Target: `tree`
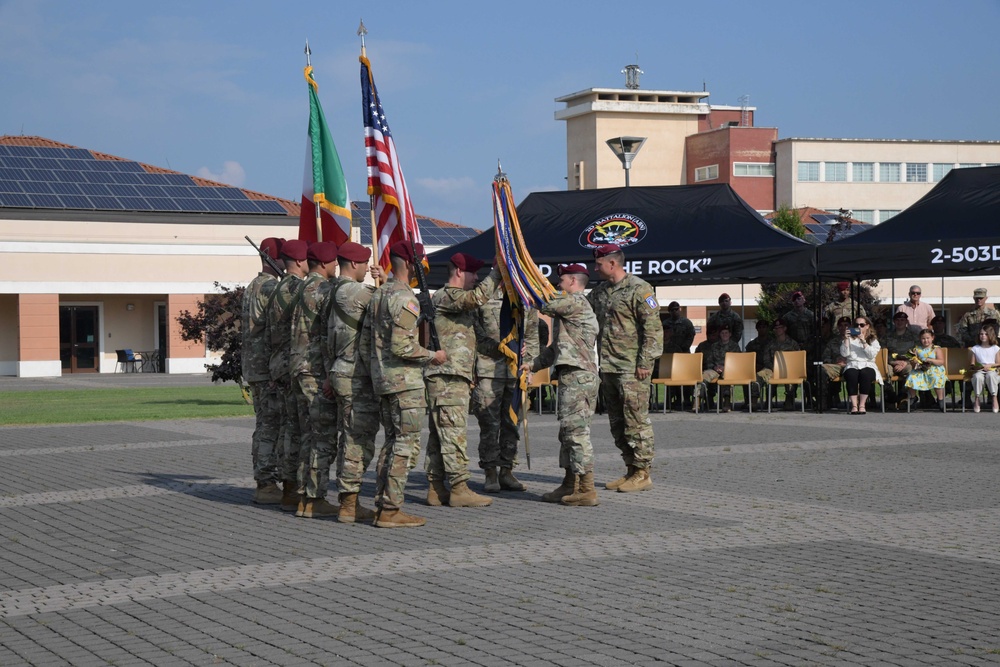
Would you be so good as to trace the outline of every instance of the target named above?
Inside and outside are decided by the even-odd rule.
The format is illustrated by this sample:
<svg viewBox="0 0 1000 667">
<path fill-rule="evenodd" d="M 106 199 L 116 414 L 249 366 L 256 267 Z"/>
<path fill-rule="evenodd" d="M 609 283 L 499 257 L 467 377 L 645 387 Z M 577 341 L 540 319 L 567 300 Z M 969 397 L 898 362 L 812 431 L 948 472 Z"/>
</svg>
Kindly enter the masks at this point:
<svg viewBox="0 0 1000 667">
<path fill-rule="evenodd" d="M 805 238 L 807 231 L 803 224 L 799 213 L 791 208 L 786 204 L 781 204 L 774 215 L 771 219 L 772 225 L 796 237 L 801 239 Z"/>
<path fill-rule="evenodd" d="M 242 346 L 241 323 L 242 301 L 245 288 L 241 286 L 231 289 L 216 282 L 215 287 L 219 290 L 218 294 L 207 295 L 205 299 L 198 302 L 198 311 L 195 315 L 186 310 L 180 313 L 177 320 L 181 328 L 182 339 L 188 341 L 204 341 L 209 350 L 222 353 L 220 364 L 205 364 L 206 369 L 212 371 L 212 381 L 233 381 L 239 385 L 246 399 L 249 394 L 242 377 Z"/>
</svg>

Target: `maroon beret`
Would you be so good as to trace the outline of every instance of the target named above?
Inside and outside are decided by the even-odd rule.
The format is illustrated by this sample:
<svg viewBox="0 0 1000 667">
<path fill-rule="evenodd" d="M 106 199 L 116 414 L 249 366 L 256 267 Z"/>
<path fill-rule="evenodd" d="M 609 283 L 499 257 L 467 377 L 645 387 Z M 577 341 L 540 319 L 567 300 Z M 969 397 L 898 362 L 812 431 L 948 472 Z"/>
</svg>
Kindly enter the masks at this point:
<svg viewBox="0 0 1000 667">
<path fill-rule="evenodd" d="M 461 270 L 474 273 L 480 269 L 485 265 L 485 262 L 465 253 L 456 253 L 451 256 L 450 261 L 454 265 Z"/>
<path fill-rule="evenodd" d="M 589 271 L 585 265 L 580 263 L 575 263 L 573 264 L 561 264 L 557 266 L 557 274 L 560 276 L 570 274 L 576 274 L 589 275 Z"/>
<path fill-rule="evenodd" d="M 792 300 L 800 297 L 804 297 L 804 294 L 800 291 L 795 291 L 791 296 Z"/>
<path fill-rule="evenodd" d="M 317 242 L 310 245 L 307 252 L 307 257 L 309 260 L 326 264 L 336 261 L 338 254 L 336 245 L 331 242 Z"/>
<path fill-rule="evenodd" d="M 843 282 L 838 282 L 836 286 L 837 290 L 845 290 L 850 288 L 850 283 L 846 281 L 841 281 Z"/>
<path fill-rule="evenodd" d="M 395 255 L 413 264 L 416 260 L 413 246 L 409 240 L 403 240 L 395 243 L 390 246 L 390 255 Z M 415 245 L 417 254 L 422 256 L 424 252 L 424 248 L 422 244 L 416 243 Z"/>
<path fill-rule="evenodd" d="M 602 244 L 594 248 L 593 253 L 594 258 L 600 258 L 615 253 L 623 252 L 620 246 L 616 244 L 611 243 L 609 244 Z"/>
<path fill-rule="evenodd" d="M 271 237 L 265 239 L 261 242 L 260 249 L 274 260 L 278 259 L 283 241 L 282 239 Z"/>
<path fill-rule="evenodd" d="M 307 259 L 308 243 L 302 240 L 293 239 L 285 242 L 281 247 L 280 255 L 285 258 L 296 261 L 302 261 Z"/>
<path fill-rule="evenodd" d="M 358 243 L 349 241 L 338 247 L 338 255 L 340 259 L 361 263 L 368 262 L 372 254 L 371 249 Z"/>
<path fill-rule="evenodd" d="M 719 297 L 719 302 L 720 302 L 727 299 L 731 300 L 730 294 L 729 296 L 728 293 L 722 293 Z"/>
<path fill-rule="evenodd" d="M 776 320 L 775 319 L 774 326 L 780 326 L 788 328 L 787 327 L 787 322 L 783 319 L 780 318 Z"/>
</svg>

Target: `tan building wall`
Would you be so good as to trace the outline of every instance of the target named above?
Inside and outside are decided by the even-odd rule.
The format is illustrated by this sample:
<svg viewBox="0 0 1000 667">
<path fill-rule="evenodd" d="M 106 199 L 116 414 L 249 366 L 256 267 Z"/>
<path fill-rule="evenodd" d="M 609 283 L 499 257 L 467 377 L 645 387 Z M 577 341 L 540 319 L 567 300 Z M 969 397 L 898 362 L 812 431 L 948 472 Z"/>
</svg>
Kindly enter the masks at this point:
<svg viewBox="0 0 1000 667">
<path fill-rule="evenodd" d="M 19 373 L 21 368 L 40 369 L 58 369 L 60 364 L 59 347 L 59 325 L 58 294 L 23 294 L 18 296 L 18 359 Z"/>
<path fill-rule="evenodd" d="M 829 210 L 844 208 L 854 211 L 900 211 L 910 206 L 934 187 L 934 164 L 973 165 L 1000 164 L 1000 142 L 818 139 L 789 138 L 775 141 L 776 169 L 776 205 L 786 204 L 793 208 L 808 206 Z M 799 162 L 820 162 L 820 181 L 799 181 Z M 899 182 L 879 182 L 880 163 L 900 163 L 901 177 Z M 831 181 L 826 177 L 827 162 L 847 163 L 847 181 Z M 874 163 L 874 181 L 860 181 L 854 178 L 854 163 Z M 906 164 L 923 165 L 927 173 L 924 182 L 906 182 Z M 877 213 L 873 220 L 861 220 L 876 223 L 881 221 Z"/>
</svg>

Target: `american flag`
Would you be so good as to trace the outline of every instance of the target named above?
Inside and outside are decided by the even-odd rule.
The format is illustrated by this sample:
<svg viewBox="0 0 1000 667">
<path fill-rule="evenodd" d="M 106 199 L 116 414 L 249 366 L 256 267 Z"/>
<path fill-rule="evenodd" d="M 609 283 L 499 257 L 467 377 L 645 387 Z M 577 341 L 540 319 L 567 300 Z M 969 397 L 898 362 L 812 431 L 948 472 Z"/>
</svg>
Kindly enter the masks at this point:
<svg viewBox="0 0 1000 667">
<path fill-rule="evenodd" d="M 378 261 L 384 269 L 389 270 L 389 257 L 388 248 L 397 241 L 412 239 L 416 243 L 422 243 L 416 218 L 396 152 L 395 146 L 373 78 L 369 60 L 363 54 L 360 58 L 361 66 L 361 80 L 369 195 L 373 197 L 376 223 Z"/>
</svg>

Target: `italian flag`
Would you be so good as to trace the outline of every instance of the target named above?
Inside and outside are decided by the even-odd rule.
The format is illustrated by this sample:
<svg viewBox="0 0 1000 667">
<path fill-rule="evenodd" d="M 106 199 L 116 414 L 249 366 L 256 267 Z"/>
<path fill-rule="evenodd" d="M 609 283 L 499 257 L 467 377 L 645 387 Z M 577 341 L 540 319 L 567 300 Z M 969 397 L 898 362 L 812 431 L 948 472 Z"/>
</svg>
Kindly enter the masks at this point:
<svg viewBox="0 0 1000 667">
<path fill-rule="evenodd" d="M 310 109 L 298 238 L 309 242 L 328 241 L 340 246 L 351 239 L 351 214 L 349 194 L 341 163 L 324 115 L 318 96 L 318 86 L 312 76 L 313 67 L 307 66 L 304 72 L 309 88 Z"/>
</svg>

